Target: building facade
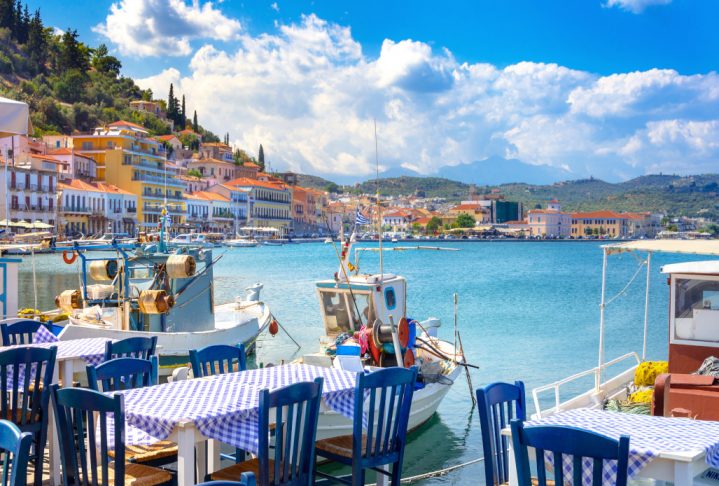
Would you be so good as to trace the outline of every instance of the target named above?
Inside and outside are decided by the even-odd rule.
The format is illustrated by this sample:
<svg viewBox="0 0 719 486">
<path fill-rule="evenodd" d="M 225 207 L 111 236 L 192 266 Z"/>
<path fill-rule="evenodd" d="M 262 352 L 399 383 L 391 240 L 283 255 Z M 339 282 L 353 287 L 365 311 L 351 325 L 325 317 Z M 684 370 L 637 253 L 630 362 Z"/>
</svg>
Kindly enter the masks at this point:
<svg viewBox="0 0 719 486">
<path fill-rule="evenodd" d="M 244 191 L 247 195 L 249 203 L 248 225 L 256 227 L 267 227 L 277 229 L 280 236 L 288 236 L 292 220 L 291 212 L 292 196 L 289 187 L 285 183 L 249 179 L 245 178 L 239 178 L 225 184 L 211 187 L 210 191 L 216 192 L 215 188 L 220 188 L 227 186 Z"/>
<path fill-rule="evenodd" d="M 533 237 L 548 237 L 565 238 L 573 235 L 572 215 L 561 211 L 561 206 L 556 199 L 549 202 L 546 209 L 536 209 L 528 211 L 527 216 L 527 226 L 529 231 L 529 235 Z"/>
<path fill-rule="evenodd" d="M 178 229 L 185 221 L 186 208 L 184 196 L 185 184 L 166 169 L 166 152 L 164 146 L 158 141 L 147 136 L 147 131 L 141 126 L 126 121 L 119 121 L 104 127 L 97 128 L 93 134 L 73 136 L 73 148 L 97 161 L 98 178 L 133 194 L 137 195 L 137 218 L 139 230 L 150 230 L 157 227 L 163 208 L 167 208 L 171 229 Z"/>
<path fill-rule="evenodd" d="M 63 163 L 51 157 L 37 154 L 20 154 L 6 165 L 4 159 L 0 168 L 6 183 L 0 184 L 0 218 L 15 222 L 24 221 L 30 223 L 38 221 L 55 226 L 57 222 L 56 190 L 58 181 L 59 168 Z"/>
</svg>

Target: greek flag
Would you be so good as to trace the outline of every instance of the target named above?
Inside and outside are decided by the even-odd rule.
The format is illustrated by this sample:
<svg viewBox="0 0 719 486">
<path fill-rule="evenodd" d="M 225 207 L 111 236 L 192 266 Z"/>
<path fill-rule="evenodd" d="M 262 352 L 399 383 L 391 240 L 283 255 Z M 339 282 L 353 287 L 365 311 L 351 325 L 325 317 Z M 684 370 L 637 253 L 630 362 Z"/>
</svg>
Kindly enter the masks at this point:
<svg viewBox="0 0 719 486">
<path fill-rule="evenodd" d="M 371 224 L 371 221 L 365 216 L 361 213 L 359 207 L 356 212 L 356 215 L 355 224 L 360 226 L 363 225 L 367 225 Z"/>
</svg>

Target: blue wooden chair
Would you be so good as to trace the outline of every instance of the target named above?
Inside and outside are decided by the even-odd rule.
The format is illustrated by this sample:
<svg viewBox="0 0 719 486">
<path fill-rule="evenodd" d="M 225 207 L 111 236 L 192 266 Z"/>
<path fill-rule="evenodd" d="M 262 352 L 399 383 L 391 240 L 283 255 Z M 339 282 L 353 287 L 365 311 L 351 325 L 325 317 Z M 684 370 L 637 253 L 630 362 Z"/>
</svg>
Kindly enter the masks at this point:
<svg viewBox="0 0 719 486">
<path fill-rule="evenodd" d="M 617 460 L 617 469 L 616 486 L 626 486 L 628 464 L 629 436 L 621 436 L 618 441 L 596 433 L 573 427 L 561 426 L 535 426 L 525 427 L 522 421 L 515 419 L 511 421 L 513 447 L 515 455 L 519 486 L 530 486 L 534 483 L 531 477 L 528 447 L 535 448 L 535 457 L 537 474 L 536 485 L 546 486 L 549 481 L 547 477 L 545 451 L 552 453 L 552 467 L 554 471 L 554 484 L 564 484 L 562 454 L 572 456 L 573 484 L 582 484 L 582 463 L 584 459 L 591 459 L 592 467 L 592 485 L 597 486 L 603 485 L 603 461 Z"/>
<path fill-rule="evenodd" d="M 198 350 L 190 350 L 189 353 L 192 370 L 195 378 L 246 370 L 246 356 L 243 343 L 236 346 L 226 345 L 210 345 Z"/>
<path fill-rule="evenodd" d="M 2 475 L 0 479 L 0 485 L 5 486 L 25 486 L 27 478 L 27 468 L 30 452 L 30 447 L 32 443 L 32 435 L 28 432 L 21 432 L 19 428 L 13 423 L 7 420 L 0 420 L 0 452 L 3 456 Z"/>
<path fill-rule="evenodd" d="M 138 358 L 148 360 L 156 354 L 157 339 L 156 335 L 151 337 L 132 337 L 114 342 L 110 341 L 106 342 L 105 355 L 104 357 L 105 361 L 122 357 Z"/>
<path fill-rule="evenodd" d="M 33 343 L 34 335 L 40 327 L 45 325 L 39 321 L 27 319 L 19 319 L 10 323 L 6 322 L 0 323 L 0 332 L 2 335 L 3 346 L 31 344 Z"/>
<path fill-rule="evenodd" d="M 309 486 L 314 483 L 315 443 L 323 378 L 318 378 L 313 382 L 302 382 L 287 386 L 271 392 L 265 389 L 260 391 L 258 434 L 259 439 L 258 458 L 238 463 L 211 474 L 211 480 L 236 481 L 245 472 L 253 472 L 260 486 Z M 274 449 L 270 450 L 270 409 L 274 409 L 275 440 Z"/>
<path fill-rule="evenodd" d="M 392 486 L 399 486 L 406 442 L 406 436 L 412 398 L 417 377 L 417 367 L 407 368 L 384 368 L 366 375 L 359 373 L 355 389 L 353 431 L 353 435 L 337 437 L 318 441 L 316 447 L 318 456 L 352 467 L 352 480 L 332 476 L 318 471 L 316 475 L 337 482 L 359 486 L 364 485 L 366 468 L 390 476 Z M 367 414 L 367 429 L 363 430 L 365 396 L 369 406 Z M 387 465 L 392 465 L 390 472 L 379 468 Z"/>
<path fill-rule="evenodd" d="M 31 433 L 33 438 L 34 452 L 33 458 L 35 467 L 34 483 L 38 486 L 42 483 L 43 455 L 47 440 L 49 392 L 56 360 L 57 347 L 43 348 L 27 347 L 21 346 L 0 351 L 0 416 L 10 420 L 18 426 L 21 431 Z"/>
<path fill-rule="evenodd" d="M 115 358 L 96 366 L 87 366 L 88 385 L 90 389 L 105 392 L 119 391 L 150 386 L 158 384 L 158 356 L 153 356 L 148 360 L 137 358 Z M 125 447 L 125 457 L 128 461 L 151 466 L 160 466 L 172 463 L 177 461 L 178 446 L 173 442 L 164 440 L 148 445 L 131 445 Z M 110 456 L 114 455 L 110 451 Z"/>
<path fill-rule="evenodd" d="M 161 469 L 134 463 L 126 463 L 124 437 L 125 420 L 122 394 L 109 396 L 93 390 L 74 388 L 59 389 L 57 385 L 51 385 L 51 391 L 59 441 L 61 445 L 61 461 L 63 465 L 63 486 L 86 484 L 107 486 L 112 485 L 117 486 L 140 483 L 149 486 L 170 483 L 171 474 Z M 114 429 L 108 427 L 108 416 L 112 417 Z"/>
<path fill-rule="evenodd" d="M 111 359 L 96 366 L 88 365 L 87 370 L 88 384 L 91 389 L 105 392 L 125 390 L 155 385 L 158 383 L 158 360 L 156 356 L 152 356 L 150 359 L 130 358 L 119 358 Z M 100 390 L 100 384 L 102 384 L 102 390 Z"/>
<path fill-rule="evenodd" d="M 508 482 L 509 477 L 508 460 L 508 444 L 509 438 L 501 435 L 501 430 L 509 426 L 511 419 L 526 420 L 526 400 L 524 383 L 517 380 L 514 384 L 497 382 L 476 390 L 477 403 L 479 412 L 484 457 L 485 481 L 487 485 L 498 485 Z"/>
<path fill-rule="evenodd" d="M 255 486 L 256 484 L 255 478 L 254 474 L 250 472 L 245 472 L 247 473 L 242 473 L 240 481 L 210 481 L 201 483 L 196 486 Z"/>
</svg>

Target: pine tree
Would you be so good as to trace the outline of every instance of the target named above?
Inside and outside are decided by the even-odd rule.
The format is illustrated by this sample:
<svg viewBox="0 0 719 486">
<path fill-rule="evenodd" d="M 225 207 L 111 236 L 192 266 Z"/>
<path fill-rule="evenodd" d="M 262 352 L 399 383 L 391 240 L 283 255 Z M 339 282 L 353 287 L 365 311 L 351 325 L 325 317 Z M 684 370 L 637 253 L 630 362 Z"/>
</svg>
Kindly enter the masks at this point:
<svg viewBox="0 0 719 486">
<path fill-rule="evenodd" d="M 181 110 L 180 119 L 181 123 L 180 124 L 183 128 L 183 130 L 186 126 L 187 121 L 186 114 L 186 109 L 185 96 L 183 93 L 182 100 Z"/>
<path fill-rule="evenodd" d="M 59 69 L 62 71 L 67 71 L 72 69 L 76 69 L 82 73 L 88 71 L 90 64 L 90 51 L 84 44 L 78 41 L 78 34 L 76 29 L 68 29 L 62 36 L 61 44 L 58 59 Z"/>
<path fill-rule="evenodd" d="M 35 72 L 39 73 L 45 71 L 45 65 L 48 59 L 48 39 L 41 19 L 39 10 L 36 10 L 32 19 L 29 23 L 27 49 L 30 60 L 34 66 Z"/>
<path fill-rule="evenodd" d="M 13 33 L 16 39 L 20 42 L 20 38 L 22 34 L 22 14 L 23 10 L 20 0 L 17 0 L 15 4 L 14 11 L 14 20 Z"/>
<path fill-rule="evenodd" d="M 30 16 L 29 11 L 27 4 L 25 4 L 24 9 L 22 15 L 20 29 L 18 36 L 18 41 L 22 44 L 27 44 L 29 36 L 30 20 Z"/>
<path fill-rule="evenodd" d="M 197 115 L 196 110 L 194 111 L 193 120 L 193 131 L 197 133 L 199 130 Z"/>
<path fill-rule="evenodd" d="M 265 168 L 264 150 L 262 144 L 260 144 L 259 148 L 258 157 L 258 161 L 257 161 L 260 168 L 261 169 L 259 170 L 264 172 Z"/>
<path fill-rule="evenodd" d="M 0 0 L 0 27 L 6 28 L 12 30 L 14 29 L 15 9 L 15 5 L 13 0 Z"/>
</svg>

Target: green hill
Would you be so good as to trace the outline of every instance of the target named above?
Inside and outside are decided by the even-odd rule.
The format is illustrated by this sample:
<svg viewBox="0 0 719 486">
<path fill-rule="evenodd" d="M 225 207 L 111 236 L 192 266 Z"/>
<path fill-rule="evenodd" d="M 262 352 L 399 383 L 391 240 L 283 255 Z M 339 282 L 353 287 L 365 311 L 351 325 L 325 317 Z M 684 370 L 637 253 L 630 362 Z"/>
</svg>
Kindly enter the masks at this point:
<svg viewBox="0 0 719 486">
<path fill-rule="evenodd" d="M 90 131 L 98 126 L 121 119 L 144 125 L 152 135 L 170 134 L 170 125 L 152 114 L 130 110 L 130 101 L 141 99 L 148 100 L 153 99 L 153 92 L 139 88 L 133 80 L 120 74 L 122 65 L 119 59 L 109 54 L 106 45 L 92 47 L 79 41 L 77 31 L 69 28 L 59 36 L 51 28 L 44 26 L 39 9 L 31 15 L 26 4 L 23 9 L 18 1 L 0 0 L 0 95 L 27 102 L 30 106 L 34 137 L 49 134 L 67 134 Z M 176 112 L 167 112 L 181 128 L 193 117 L 179 112 L 179 100 L 168 98 L 168 104 L 175 104 Z M 219 141 L 218 137 L 198 126 L 198 130 L 206 141 Z"/>
</svg>

